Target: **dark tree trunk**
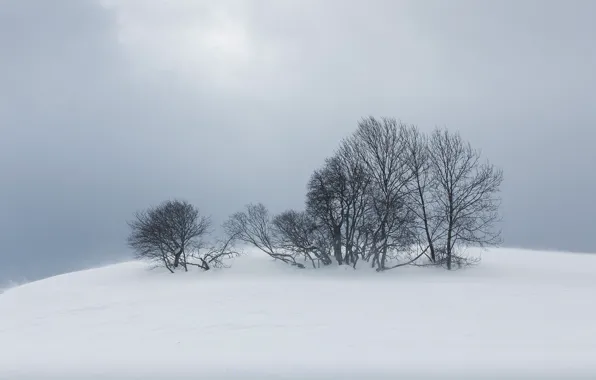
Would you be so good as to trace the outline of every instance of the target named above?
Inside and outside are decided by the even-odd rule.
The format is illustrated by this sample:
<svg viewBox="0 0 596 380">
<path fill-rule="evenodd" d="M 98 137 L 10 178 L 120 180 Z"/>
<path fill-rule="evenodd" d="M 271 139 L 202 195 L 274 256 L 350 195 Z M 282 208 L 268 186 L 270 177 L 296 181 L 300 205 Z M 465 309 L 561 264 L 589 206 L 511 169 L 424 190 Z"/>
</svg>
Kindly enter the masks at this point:
<svg viewBox="0 0 596 380">
<path fill-rule="evenodd" d="M 351 244 L 349 243 L 346 244 L 346 249 L 345 262 L 347 265 L 352 264 L 355 260 L 353 253 L 353 249 Z"/>
<path fill-rule="evenodd" d="M 334 254 L 339 265 L 343 265 L 343 258 L 341 250 L 341 227 L 336 225 L 333 229 L 333 244 Z"/>
<path fill-rule="evenodd" d="M 386 261 L 388 249 L 387 246 L 387 241 L 385 241 L 384 245 L 382 250 L 381 257 L 378 268 L 380 270 L 384 270 L 386 266 Z"/>
<path fill-rule="evenodd" d="M 449 223 L 447 236 L 446 253 L 447 269 L 451 271 L 452 263 L 452 228 L 451 223 Z"/>
<path fill-rule="evenodd" d="M 180 259 L 183 253 L 183 252 L 181 249 L 179 252 L 175 253 L 174 263 L 173 264 L 173 268 L 178 268 L 178 267 L 180 264 Z"/>
<path fill-rule="evenodd" d="M 428 222 L 428 218 L 425 201 L 423 192 L 419 181 L 421 180 L 417 179 L 418 190 L 421 203 L 423 220 L 425 232 L 427 240 L 429 247 L 431 260 L 434 264 L 436 261 L 436 256 L 432 236 L 431 238 L 430 230 Z"/>
<path fill-rule="evenodd" d="M 380 258 L 378 269 L 381 270 L 385 269 L 385 266 L 388 248 L 388 241 L 386 228 L 385 223 L 383 223 L 382 228 L 382 237 L 383 245 L 381 251 L 381 260 Z"/>
<path fill-rule="evenodd" d="M 447 242 L 447 269 L 451 271 L 452 265 L 452 243 L 454 224 L 453 195 L 453 191 L 452 193 L 451 189 L 448 195 L 449 209 L 448 221 Z"/>
</svg>

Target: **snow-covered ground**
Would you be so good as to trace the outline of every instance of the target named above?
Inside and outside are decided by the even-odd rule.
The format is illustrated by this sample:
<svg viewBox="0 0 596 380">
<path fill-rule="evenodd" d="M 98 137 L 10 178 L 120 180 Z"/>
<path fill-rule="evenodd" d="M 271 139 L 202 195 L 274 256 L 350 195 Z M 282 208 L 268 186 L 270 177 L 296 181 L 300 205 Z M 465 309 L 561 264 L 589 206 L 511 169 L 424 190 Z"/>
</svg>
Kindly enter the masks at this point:
<svg viewBox="0 0 596 380">
<path fill-rule="evenodd" d="M 387 378 L 555 378 L 596 377 L 596 255 L 497 249 L 482 253 L 483 260 L 479 267 L 451 272 L 430 268 L 402 268 L 384 273 L 333 267 L 320 270 L 296 270 L 255 254 L 237 258 L 229 270 L 170 274 L 157 270 L 149 271 L 144 264 L 133 262 L 59 276 L 13 288 L 0 295 L 0 379 L 85 378 L 161 378 L 165 379 L 186 378 L 293 378 L 364 379 Z"/>
</svg>

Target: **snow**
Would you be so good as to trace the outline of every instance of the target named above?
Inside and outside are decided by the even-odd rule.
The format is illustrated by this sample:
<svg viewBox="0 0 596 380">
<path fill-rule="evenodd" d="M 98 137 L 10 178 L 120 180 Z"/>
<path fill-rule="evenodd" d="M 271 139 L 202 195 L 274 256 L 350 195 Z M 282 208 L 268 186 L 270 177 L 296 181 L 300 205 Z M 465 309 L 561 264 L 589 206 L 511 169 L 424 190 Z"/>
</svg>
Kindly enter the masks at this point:
<svg viewBox="0 0 596 380">
<path fill-rule="evenodd" d="M 363 379 L 390 378 L 502 378 L 507 377 L 566 378 L 596 375 L 596 255 L 502 249 L 494 249 L 482 253 L 482 263 L 477 267 L 450 272 L 432 268 L 401 268 L 383 273 L 334 267 L 317 270 L 295 270 L 256 253 L 235 259 L 231 269 L 171 274 L 158 270 L 149 270 L 145 264 L 132 262 L 67 274 L 13 288 L 0 295 L 0 379 L 85 378 L 103 379 L 150 378 L 252 378 L 256 379 L 291 378 Z"/>
</svg>

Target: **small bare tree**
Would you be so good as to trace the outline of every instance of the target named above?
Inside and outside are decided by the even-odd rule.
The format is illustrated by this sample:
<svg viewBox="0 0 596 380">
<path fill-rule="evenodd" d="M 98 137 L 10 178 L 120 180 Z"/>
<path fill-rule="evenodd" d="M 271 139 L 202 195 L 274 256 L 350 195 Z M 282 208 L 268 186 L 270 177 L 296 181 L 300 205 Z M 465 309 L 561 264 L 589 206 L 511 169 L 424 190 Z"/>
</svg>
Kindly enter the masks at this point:
<svg viewBox="0 0 596 380">
<path fill-rule="evenodd" d="M 321 265 L 329 265 L 332 263 L 331 256 L 331 246 L 329 243 L 329 235 L 325 229 L 317 225 L 313 217 L 305 211 L 299 211 L 289 210 L 277 215 L 273 219 L 273 224 L 276 229 L 277 240 L 277 244 L 285 250 L 303 255 L 306 260 L 311 262 L 313 268 Z"/>
<path fill-rule="evenodd" d="M 499 219 L 498 209 L 500 205 L 499 188 L 503 178 L 503 172 L 487 162 L 480 162 L 480 152 L 473 149 L 469 143 L 465 143 L 459 134 L 437 129 L 431 136 L 429 146 L 429 155 L 430 169 L 436 183 L 434 187 L 434 196 L 438 205 L 437 210 L 440 219 L 441 225 L 437 238 L 443 242 L 441 248 L 442 260 L 450 270 L 454 263 L 466 263 L 463 257 L 457 255 L 455 250 L 458 245 L 465 246 L 488 246 L 500 244 L 500 230 L 494 228 Z"/>
<path fill-rule="evenodd" d="M 301 268 L 305 268 L 303 264 L 297 262 L 295 252 L 287 253 L 279 243 L 277 233 L 268 209 L 262 204 L 250 204 L 245 207 L 245 211 L 238 212 L 232 215 L 224 225 L 224 229 L 228 237 L 233 237 L 234 239 L 253 246 L 277 260 L 282 261 Z"/>
<path fill-rule="evenodd" d="M 128 222 L 131 232 L 128 238 L 128 244 L 135 252 L 137 258 L 151 261 L 160 266 L 164 266 L 171 272 L 180 267 L 188 271 L 188 255 L 197 247 L 201 245 L 201 238 L 207 233 L 210 226 L 210 218 L 200 215 L 199 210 L 192 205 L 185 201 L 174 200 L 164 202 L 158 206 L 136 213 L 134 219 Z"/>
<path fill-rule="evenodd" d="M 241 253 L 236 249 L 234 244 L 235 240 L 235 236 L 228 236 L 227 238 L 218 240 L 213 244 L 209 244 L 201 242 L 197 245 L 194 248 L 189 256 L 192 260 L 188 260 L 187 264 L 198 267 L 206 271 L 215 268 L 227 268 L 229 267 L 224 260 L 239 256 Z"/>
</svg>

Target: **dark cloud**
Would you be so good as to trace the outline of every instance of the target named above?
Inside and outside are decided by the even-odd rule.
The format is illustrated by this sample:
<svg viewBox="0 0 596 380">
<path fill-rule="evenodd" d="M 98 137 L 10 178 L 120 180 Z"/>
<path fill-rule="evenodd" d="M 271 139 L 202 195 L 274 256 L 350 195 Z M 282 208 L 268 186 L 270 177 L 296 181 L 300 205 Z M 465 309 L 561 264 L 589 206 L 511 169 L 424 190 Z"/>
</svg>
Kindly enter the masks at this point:
<svg viewBox="0 0 596 380">
<path fill-rule="evenodd" d="M 590 251 L 596 250 L 591 234 L 595 222 L 596 208 L 590 200 L 596 188 L 591 166 L 596 160 L 592 144 L 596 119 L 593 69 L 596 65 L 595 26 L 590 20 L 596 9 L 592 2 L 503 1 L 499 2 L 461 1 L 452 2 L 326 1 L 165 2 L 118 0 L 108 2 L 11 0 L 0 6 L 0 211 L 0 280 L 39 277 L 127 257 L 125 220 L 136 210 L 170 197 L 181 197 L 197 203 L 218 222 L 248 201 L 264 201 L 275 210 L 300 206 L 308 175 L 364 115 L 391 115 L 429 130 L 439 124 L 458 130 L 506 172 L 503 193 L 504 239 L 511 246 Z"/>
</svg>

